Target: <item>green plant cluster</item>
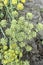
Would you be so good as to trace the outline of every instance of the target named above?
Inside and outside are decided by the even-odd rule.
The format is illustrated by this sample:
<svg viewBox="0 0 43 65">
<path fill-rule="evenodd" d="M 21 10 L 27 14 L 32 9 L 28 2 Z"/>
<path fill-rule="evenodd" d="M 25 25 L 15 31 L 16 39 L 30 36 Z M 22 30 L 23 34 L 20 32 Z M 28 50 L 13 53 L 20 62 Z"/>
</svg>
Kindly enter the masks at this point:
<svg viewBox="0 0 43 65">
<path fill-rule="evenodd" d="M 0 0 L 0 19 L 3 19 L 5 16 L 10 18 L 11 16 L 11 18 L 18 17 L 18 12 L 19 10 L 23 10 L 24 9 L 24 5 L 26 1 L 27 0 Z"/>
<path fill-rule="evenodd" d="M 43 24 L 41 23 L 36 24 L 38 25 L 34 25 L 34 24 L 30 22 L 33 18 L 33 14 L 31 12 L 27 12 L 25 16 L 20 16 L 19 12 L 17 11 L 22 10 L 23 10 L 24 6 L 24 3 L 27 1 L 25 0 L 0 0 L 0 34 L 1 32 L 0 37 L 0 59 L 2 64 L 5 65 L 30 65 L 30 61 L 28 59 L 24 60 L 22 60 L 24 56 L 24 52 L 28 53 L 32 51 L 33 49 L 33 47 L 26 42 L 29 41 L 34 38 L 36 37 L 38 32 L 43 29 Z M 42 43 L 43 45 L 43 40 Z M 25 52 L 24 50 L 25 48 Z"/>
<path fill-rule="evenodd" d="M 10 64 L 15 65 L 21 65 L 19 64 L 23 65 L 27 65 L 25 64 L 30 65 L 30 61 L 27 60 L 23 61 L 21 59 L 23 56 L 23 50 L 20 48 L 21 47 L 16 44 L 18 43 L 14 43 L 9 45 L 11 46 L 8 48 L 8 46 L 4 44 L 5 45 L 1 45 L 0 48 L 1 49 L 0 52 L 0 60 L 3 60 L 1 61 L 3 65 L 12 65 Z M 7 41 L 4 39 L 5 38 L 1 39 L 0 43 L 1 42 L 0 44 L 4 42 L 5 43 Z"/>
<path fill-rule="evenodd" d="M 32 51 L 32 47 L 25 42 L 26 40 L 31 40 L 32 38 L 35 38 L 37 36 L 37 32 L 39 32 L 40 30 L 42 30 L 43 27 L 43 24 L 39 23 L 36 26 L 29 22 L 27 19 L 25 19 L 25 17 L 22 16 L 18 18 L 18 20 L 14 19 L 10 22 L 10 26 L 6 28 L 6 27 L 9 23 L 7 23 L 7 20 L 1 20 L 1 22 L 0 22 L 0 28 L 6 28 L 4 32 L 5 36 L 0 39 L 0 48 L 1 49 L 0 52 L 1 52 L 0 57 L 1 58 L 2 62 L 3 65 L 6 65 L 6 64 L 9 65 L 9 63 L 13 65 L 15 64 L 15 65 L 19 65 L 21 63 L 21 65 L 24 65 L 25 64 L 26 65 L 27 64 L 27 65 L 30 65 L 30 61 L 27 61 L 27 60 L 23 61 L 21 59 L 23 57 L 23 48 L 25 48 L 25 49 L 28 52 Z M 9 44 L 9 48 L 8 47 L 7 44 Z M 35 28 L 35 27 L 37 27 Z M 8 39 L 10 39 L 8 40 Z M 8 42 L 8 41 L 10 41 Z"/>
<path fill-rule="evenodd" d="M 23 18 L 25 17 L 20 17 L 18 21 L 15 20 L 15 19 L 11 21 L 11 24 L 9 29 L 8 27 L 5 31 L 5 34 L 9 36 L 10 38 L 15 39 L 15 42 L 19 41 L 17 42 L 23 42 L 21 41 L 28 39 L 26 40 L 30 39 L 29 40 L 34 37 L 36 37 L 36 32 L 32 30 L 34 27 L 35 26 L 31 23 L 30 23 Z M 31 33 L 31 31 L 32 31 L 32 32 Z"/>
</svg>

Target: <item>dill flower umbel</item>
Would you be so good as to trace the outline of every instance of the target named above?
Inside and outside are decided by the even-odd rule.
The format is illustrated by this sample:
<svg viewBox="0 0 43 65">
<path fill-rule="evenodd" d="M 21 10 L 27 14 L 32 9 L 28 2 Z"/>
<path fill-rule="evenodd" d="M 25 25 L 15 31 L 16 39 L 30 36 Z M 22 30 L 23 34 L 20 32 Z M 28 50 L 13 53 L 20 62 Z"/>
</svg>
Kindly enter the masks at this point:
<svg viewBox="0 0 43 65">
<path fill-rule="evenodd" d="M 17 8 L 17 10 L 23 10 L 24 8 L 23 4 L 22 3 L 18 3 Z"/>
<path fill-rule="evenodd" d="M 4 59 L 2 61 L 3 64 L 6 64 L 13 61 L 17 55 L 16 56 L 14 50 L 9 49 L 9 50 L 4 52 Z"/>
<path fill-rule="evenodd" d="M 17 0 L 12 0 L 12 4 L 14 5 L 17 4 Z"/>
<path fill-rule="evenodd" d="M 14 17 L 18 17 L 18 12 L 16 10 L 12 12 L 12 14 Z"/>
<path fill-rule="evenodd" d="M 4 0 L 4 5 L 8 5 L 8 0 Z"/>
</svg>

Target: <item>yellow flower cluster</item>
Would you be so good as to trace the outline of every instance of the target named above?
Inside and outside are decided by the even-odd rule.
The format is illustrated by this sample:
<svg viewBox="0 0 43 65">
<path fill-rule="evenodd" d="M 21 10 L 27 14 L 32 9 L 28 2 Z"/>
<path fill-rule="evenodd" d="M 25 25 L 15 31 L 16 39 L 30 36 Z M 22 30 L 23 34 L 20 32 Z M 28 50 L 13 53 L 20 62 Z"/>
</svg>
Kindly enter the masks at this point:
<svg viewBox="0 0 43 65">
<path fill-rule="evenodd" d="M 23 3 L 18 2 L 18 0 L 12 0 L 12 4 L 14 5 L 17 4 L 17 10 L 23 10 L 24 6 L 25 5 L 21 4 L 26 2 L 26 0 L 19 0 Z"/>
<path fill-rule="evenodd" d="M 14 5 L 17 4 L 18 0 L 12 0 L 12 4 Z M 23 3 L 25 3 L 27 1 L 25 0 L 19 0 Z"/>
<path fill-rule="evenodd" d="M 25 0 L 21 0 L 22 3 L 25 3 L 27 1 Z"/>
<path fill-rule="evenodd" d="M 0 0 L 0 3 L 2 3 L 3 1 L 4 5 L 8 5 L 9 0 Z M 1 4 L 0 4 L 1 5 Z"/>
<path fill-rule="evenodd" d="M 12 0 L 12 4 L 14 5 L 17 4 L 17 0 Z"/>
<path fill-rule="evenodd" d="M 15 0 L 11 0 L 11 4 L 15 6 L 17 6 L 17 10 L 23 10 L 24 9 L 24 5 L 23 4 L 27 1 L 25 0 L 19 0 L 21 1 Z M 5 6 L 9 4 L 9 0 L 5 0 L 3 1 Z M 1 6 L 3 5 L 1 4 L 0 4 Z M 1 0 L 0 1 L 1 3 Z"/>
<path fill-rule="evenodd" d="M 23 56 L 22 52 L 16 43 L 10 45 L 10 49 L 9 50 L 5 50 L 7 49 L 7 46 L 3 46 L 3 50 L 4 50 L 2 62 L 4 65 L 10 63 L 14 61 L 17 63 L 19 60 L 18 56 L 21 58 Z"/>
<path fill-rule="evenodd" d="M 23 4 L 22 3 L 18 3 L 17 8 L 17 10 L 23 10 L 24 8 Z"/>
<path fill-rule="evenodd" d="M 17 58 L 17 56 L 14 51 L 14 50 L 9 49 L 9 50 L 4 52 L 4 59 L 2 60 L 3 64 L 6 64 L 13 61 L 13 60 Z"/>
<path fill-rule="evenodd" d="M 4 5 L 8 5 L 8 0 L 4 0 Z"/>
</svg>

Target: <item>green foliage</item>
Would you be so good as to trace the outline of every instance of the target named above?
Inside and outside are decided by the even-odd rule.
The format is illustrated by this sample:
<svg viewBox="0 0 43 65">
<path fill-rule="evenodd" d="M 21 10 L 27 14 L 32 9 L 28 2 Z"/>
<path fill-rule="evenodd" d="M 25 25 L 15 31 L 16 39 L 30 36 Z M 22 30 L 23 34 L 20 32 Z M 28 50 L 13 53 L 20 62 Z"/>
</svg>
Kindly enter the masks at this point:
<svg viewBox="0 0 43 65">
<path fill-rule="evenodd" d="M 19 10 L 22 10 L 24 7 L 23 3 L 25 3 L 25 0 L 2 0 L 4 1 L 0 0 L 0 13 L 1 11 L 0 16 L 0 29 L 1 31 L 0 30 L 1 34 L 0 38 L 1 36 L 0 41 L 0 53 L 1 51 L 0 55 L 0 59 L 3 65 L 30 65 L 30 61 L 26 59 L 25 61 L 22 60 L 23 56 L 23 50 L 25 52 L 31 52 L 33 48 L 31 47 L 33 46 L 31 46 L 26 42 L 36 37 L 37 36 L 37 32 L 43 29 L 43 24 L 39 23 L 35 26 L 35 25 L 32 24 L 34 23 L 30 23 L 30 19 L 31 21 L 33 17 L 33 14 L 29 12 L 25 14 L 27 15 L 25 16 L 20 16 L 19 14 Z M 43 40 L 42 43 L 43 45 Z M 25 51 L 24 50 L 25 48 Z"/>
<path fill-rule="evenodd" d="M 11 21 L 11 25 L 9 29 L 8 27 L 5 31 L 6 35 L 7 35 L 13 39 L 16 39 L 17 41 L 18 43 L 18 41 L 21 42 L 24 40 L 29 39 L 29 40 L 33 38 L 34 37 L 36 37 L 36 32 L 32 30 L 34 27 L 34 25 L 33 24 L 28 22 L 29 21 L 26 21 L 24 17 L 20 17 L 19 20 L 16 21 L 15 19 Z M 32 31 L 32 32 L 31 33 L 31 31 Z M 15 43 L 16 43 L 16 42 L 15 41 Z"/>
<path fill-rule="evenodd" d="M 25 49 L 27 52 L 31 52 L 32 51 L 32 46 L 28 45 L 27 42 L 26 42 L 27 40 L 31 40 L 32 38 L 35 38 L 37 36 L 37 32 L 43 29 L 43 24 L 39 23 L 36 26 L 29 22 L 28 22 L 28 20 L 25 19 L 25 17 L 23 17 L 23 16 L 19 17 L 19 19 L 16 20 L 16 19 L 14 19 L 12 21 L 10 21 L 10 26 L 6 28 L 4 32 L 5 32 L 5 34 L 8 38 L 5 37 L 4 39 L 3 37 L 0 39 L 0 43 L 2 46 L 1 46 L 1 53 L 3 53 L 3 58 L 1 58 L 1 56 L 0 57 L 1 59 L 2 59 L 2 63 L 4 65 L 8 64 L 9 65 L 9 62 L 10 64 L 13 64 L 13 65 L 16 64 L 16 65 L 20 65 L 21 64 L 21 65 L 26 65 L 27 64 L 27 65 L 30 65 L 30 62 L 26 60 L 25 61 L 20 60 L 23 57 L 23 48 L 25 48 Z M 2 20 L 0 24 L 1 24 L 1 27 L 5 28 L 7 24 L 9 24 L 9 23 L 5 23 L 5 22 L 8 22 L 6 20 Z M 9 49 L 8 49 L 7 43 L 9 43 Z M 35 30 L 38 30 L 38 31 L 35 31 Z M 13 64 L 13 61 L 14 61 L 14 64 Z M 2 24 L 2 23 L 4 23 Z M 35 28 L 35 27 L 37 27 Z M 18 58 L 18 57 L 20 57 Z M 2 33 L 3 33 L 3 32 Z M 9 42 L 8 41 L 9 41 Z M 22 61 L 22 62 L 21 61 Z"/>
</svg>

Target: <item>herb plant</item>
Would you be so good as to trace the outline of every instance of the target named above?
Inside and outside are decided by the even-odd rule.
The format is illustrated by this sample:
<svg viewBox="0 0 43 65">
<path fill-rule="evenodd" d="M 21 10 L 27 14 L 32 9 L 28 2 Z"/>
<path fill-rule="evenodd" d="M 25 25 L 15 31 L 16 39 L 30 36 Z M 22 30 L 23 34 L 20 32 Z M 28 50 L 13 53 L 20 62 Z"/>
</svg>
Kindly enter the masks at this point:
<svg viewBox="0 0 43 65">
<path fill-rule="evenodd" d="M 19 11 L 24 9 L 24 5 L 26 1 L 27 0 L 0 0 L 0 12 L 1 10 L 0 19 L 0 59 L 2 64 L 5 65 L 30 65 L 30 61 L 28 59 L 22 60 L 24 56 L 24 52 L 28 53 L 32 51 L 33 49 L 34 48 L 30 45 L 29 45 L 27 41 L 31 41 L 34 37 L 35 39 L 39 31 L 43 29 L 43 24 L 41 23 L 36 24 L 38 25 L 35 25 L 29 21 L 32 20 L 33 16 L 33 14 L 29 12 L 28 13 L 27 12 L 25 16 L 21 16 L 19 13 Z M 25 52 L 24 50 L 25 48 Z M 43 45 L 43 42 L 42 43 Z"/>
</svg>

